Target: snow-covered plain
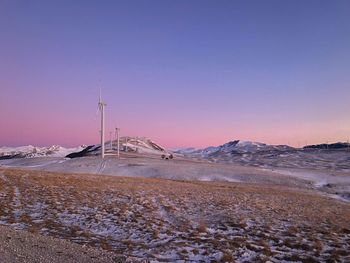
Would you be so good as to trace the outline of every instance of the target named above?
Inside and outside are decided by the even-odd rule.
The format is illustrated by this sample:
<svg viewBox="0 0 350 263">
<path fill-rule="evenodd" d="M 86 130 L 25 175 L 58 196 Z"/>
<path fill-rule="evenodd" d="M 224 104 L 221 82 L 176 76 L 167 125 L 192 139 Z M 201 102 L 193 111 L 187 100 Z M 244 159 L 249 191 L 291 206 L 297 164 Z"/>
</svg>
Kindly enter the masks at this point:
<svg viewBox="0 0 350 263">
<path fill-rule="evenodd" d="M 233 165 L 217 164 L 204 161 L 202 162 L 185 159 L 163 160 L 159 157 L 149 156 L 145 157 L 144 155 L 132 153 L 122 153 L 120 160 L 113 156 L 109 156 L 103 160 L 99 157 L 91 156 L 71 159 L 65 158 L 52 158 L 44 157 L 36 158 L 14 159 L 0 160 L 0 167 L 13 168 L 70 173 L 80 173 L 99 174 L 119 176 L 138 177 L 157 178 L 177 180 L 202 181 L 214 181 L 239 182 L 268 184 L 287 185 L 303 187 L 311 187 L 312 185 L 306 181 L 272 172 L 268 170 L 252 167 L 248 167 Z"/>
<path fill-rule="evenodd" d="M 314 163 L 307 169 L 298 167 L 294 168 L 277 165 L 273 166 L 269 165 L 253 166 L 232 163 L 218 162 L 214 163 L 206 160 L 199 160 L 177 157 L 173 160 L 162 160 L 159 155 L 131 152 L 126 153 L 122 152 L 120 160 L 113 156 L 109 156 L 102 161 L 97 155 L 71 159 L 65 158 L 44 157 L 11 159 L 0 160 L 0 167 L 8 167 L 71 173 L 83 173 L 100 174 L 120 176 L 145 177 L 179 180 L 212 181 L 240 182 L 264 184 L 271 184 L 284 185 L 318 190 L 321 194 L 327 194 L 345 200 L 349 200 L 350 186 L 350 172 L 343 169 L 323 170 L 313 168 Z"/>
</svg>

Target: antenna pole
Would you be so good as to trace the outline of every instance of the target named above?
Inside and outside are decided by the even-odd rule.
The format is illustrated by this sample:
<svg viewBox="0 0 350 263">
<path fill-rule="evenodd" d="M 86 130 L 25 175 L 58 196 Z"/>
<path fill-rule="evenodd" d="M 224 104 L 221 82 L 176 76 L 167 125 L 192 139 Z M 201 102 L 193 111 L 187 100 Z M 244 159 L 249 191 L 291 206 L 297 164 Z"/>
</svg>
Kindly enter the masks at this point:
<svg viewBox="0 0 350 263">
<path fill-rule="evenodd" d="M 110 150 L 112 150 L 112 131 L 110 131 Z"/>
<path fill-rule="evenodd" d="M 105 146 L 104 141 L 105 143 L 105 136 L 104 138 L 105 132 L 105 109 L 106 103 L 103 102 L 101 96 L 101 88 L 100 91 L 99 101 L 98 105 L 101 112 L 101 158 L 103 159 L 105 156 Z"/>
<path fill-rule="evenodd" d="M 105 104 L 102 102 L 100 103 L 101 107 L 101 154 L 102 160 L 105 156 L 105 145 L 104 143 L 105 139 L 104 134 L 105 136 L 105 114 L 104 110 Z"/>
<path fill-rule="evenodd" d="M 117 139 L 116 137 L 117 141 L 117 157 L 119 160 L 120 154 L 119 139 L 119 130 L 121 129 L 117 128 L 116 129 L 116 135 Z"/>
</svg>

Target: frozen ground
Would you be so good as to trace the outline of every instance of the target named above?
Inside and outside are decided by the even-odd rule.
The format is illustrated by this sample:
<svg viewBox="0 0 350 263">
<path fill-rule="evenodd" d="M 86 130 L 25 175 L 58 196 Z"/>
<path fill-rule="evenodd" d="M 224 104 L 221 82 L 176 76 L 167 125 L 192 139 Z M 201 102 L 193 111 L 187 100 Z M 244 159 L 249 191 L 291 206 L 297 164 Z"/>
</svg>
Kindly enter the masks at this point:
<svg viewBox="0 0 350 263">
<path fill-rule="evenodd" d="M 61 173 L 3 168 L 0 171 L 0 223 L 35 233 L 62 238 L 80 244 L 98 247 L 123 255 L 125 261 L 170 262 L 253 262 L 350 262 L 350 204 L 317 194 L 314 190 L 307 190 L 304 181 L 277 174 L 271 176 L 278 179 L 276 184 L 269 180 L 267 184 L 254 183 L 212 182 L 148 178 Z M 247 170 L 243 167 L 238 169 L 237 174 L 230 177 L 242 179 L 255 170 Z M 277 182 L 287 177 L 291 186 L 283 186 Z M 76 165 L 89 164 L 93 165 L 97 160 L 93 158 Z M 190 169 L 185 162 L 177 166 L 170 166 L 174 171 L 181 166 Z M 270 172 L 263 171 L 255 178 L 267 176 Z M 108 170 L 108 159 L 102 168 Z M 210 170 L 219 168 L 205 164 Z M 253 177 L 251 182 L 259 182 Z"/>
<path fill-rule="evenodd" d="M 147 177 L 180 180 L 213 181 L 240 182 L 275 185 L 281 185 L 318 190 L 322 193 L 345 200 L 350 200 L 350 172 L 342 169 L 314 169 L 313 165 L 308 168 L 272 166 L 255 166 L 251 167 L 246 165 L 230 163 L 215 163 L 204 160 L 196 160 L 178 157 L 173 160 L 162 160 L 158 156 L 130 153 L 128 154 L 122 153 L 121 158 L 116 160 L 115 156 L 110 156 L 103 160 L 98 157 L 91 156 L 72 159 L 46 157 L 28 158 L 0 160 L 0 167 L 8 167 L 29 169 L 71 173 L 83 173 L 138 177 Z"/>
</svg>

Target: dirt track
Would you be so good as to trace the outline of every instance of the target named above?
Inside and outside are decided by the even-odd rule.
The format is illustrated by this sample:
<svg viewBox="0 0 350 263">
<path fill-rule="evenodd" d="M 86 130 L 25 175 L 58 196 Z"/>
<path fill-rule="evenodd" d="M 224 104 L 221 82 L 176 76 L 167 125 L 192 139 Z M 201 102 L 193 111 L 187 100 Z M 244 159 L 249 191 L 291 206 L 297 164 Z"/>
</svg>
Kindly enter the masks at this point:
<svg viewBox="0 0 350 263">
<path fill-rule="evenodd" d="M 88 246 L 83 246 L 55 238 L 29 233 L 26 231 L 14 230 L 13 228 L 6 226 L 0 226 L 0 263 L 30 263 L 45 262 L 56 263 L 69 262 L 86 263 L 99 262 L 104 263 L 121 261 L 114 253 L 109 253 L 100 249 L 96 249 Z"/>
</svg>

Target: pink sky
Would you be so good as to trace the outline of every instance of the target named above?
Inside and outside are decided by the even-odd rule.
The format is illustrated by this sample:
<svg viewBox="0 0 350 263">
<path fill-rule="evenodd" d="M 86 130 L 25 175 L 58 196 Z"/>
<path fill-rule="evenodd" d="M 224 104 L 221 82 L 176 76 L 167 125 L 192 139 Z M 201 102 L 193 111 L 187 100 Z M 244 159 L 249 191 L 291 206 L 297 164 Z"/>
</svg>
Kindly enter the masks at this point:
<svg viewBox="0 0 350 263">
<path fill-rule="evenodd" d="M 202 1 L 198 2 L 176 1 L 170 5 L 163 1 L 142 2 L 137 5 L 116 1 L 108 3 L 90 2 L 45 1 L 33 3 L 6 1 L 0 4 L 0 146 L 31 145 L 54 145 L 72 146 L 99 143 L 99 117 L 96 113 L 99 87 L 101 86 L 107 106 L 107 133 L 119 125 L 122 135 L 149 137 L 167 147 L 203 147 L 222 144 L 237 139 L 256 141 L 272 144 L 289 144 L 295 146 L 328 142 L 348 141 L 350 134 L 350 1 L 273 1 L 269 4 L 258 1 Z"/>
</svg>

